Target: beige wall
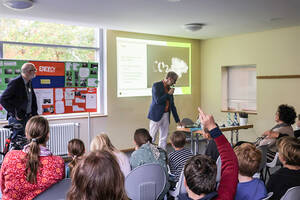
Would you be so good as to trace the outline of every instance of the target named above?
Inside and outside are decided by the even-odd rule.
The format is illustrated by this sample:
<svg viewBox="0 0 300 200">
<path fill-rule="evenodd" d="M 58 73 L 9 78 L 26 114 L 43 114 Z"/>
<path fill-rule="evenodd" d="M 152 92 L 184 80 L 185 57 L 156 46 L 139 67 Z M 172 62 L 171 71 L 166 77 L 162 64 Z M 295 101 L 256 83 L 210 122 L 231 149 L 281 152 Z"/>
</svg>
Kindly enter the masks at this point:
<svg viewBox="0 0 300 200">
<path fill-rule="evenodd" d="M 239 65 L 256 64 L 257 76 L 276 75 L 291 75 L 300 74 L 300 27 L 293 27 L 291 28 L 279 29 L 270 31 L 239 35 L 230 37 L 206 40 L 201 42 L 201 51 L 200 55 L 201 67 L 200 77 L 201 81 L 201 105 L 206 111 L 214 114 L 217 121 L 226 121 L 226 113 L 221 113 L 221 66 Z M 257 115 L 249 115 L 249 121 L 254 124 L 254 129 L 240 132 L 240 139 L 253 141 L 265 130 L 270 129 L 274 124 L 274 115 L 278 105 L 283 103 L 293 105 L 298 113 L 300 110 L 300 95 L 299 91 L 300 79 L 257 79 Z"/>
</svg>

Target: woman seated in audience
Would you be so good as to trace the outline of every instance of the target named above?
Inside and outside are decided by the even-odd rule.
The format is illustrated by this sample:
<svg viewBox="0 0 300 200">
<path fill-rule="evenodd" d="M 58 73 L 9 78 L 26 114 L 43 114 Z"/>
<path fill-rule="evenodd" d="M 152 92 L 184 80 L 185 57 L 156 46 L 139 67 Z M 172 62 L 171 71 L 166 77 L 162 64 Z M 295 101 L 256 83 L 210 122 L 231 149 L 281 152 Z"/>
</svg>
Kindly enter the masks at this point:
<svg viewBox="0 0 300 200">
<path fill-rule="evenodd" d="M 128 199 L 125 191 L 124 182 L 124 176 L 120 169 L 119 165 L 114 155 L 109 151 L 103 150 L 101 151 L 97 150 L 90 152 L 84 156 L 82 160 L 75 167 L 72 176 L 72 184 L 70 189 L 67 195 L 67 199 L 70 200 L 126 200 Z"/>
<path fill-rule="evenodd" d="M 269 180 L 267 184 L 267 188 L 268 192 L 274 192 L 272 199 L 280 199 L 285 193 L 289 188 L 296 186 L 300 186 L 300 140 L 294 137 L 281 137 L 277 142 L 277 146 L 279 154 L 279 161 L 283 164 L 283 168 L 281 168 L 271 175 Z"/>
<path fill-rule="evenodd" d="M 84 144 L 82 140 L 78 139 L 75 138 L 75 139 L 70 140 L 68 144 L 68 156 L 72 157 L 72 160 L 69 164 L 68 162 L 68 166 L 66 170 L 66 177 L 69 178 L 72 172 L 72 170 L 75 166 L 82 158 L 85 152 L 85 148 Z"/>
<path fill-rule="evenodd" d="M 25 133 L 27 138 L 30 143 L 25 146 L 23 150 L 15 150 L 11 151 L 6 155 L 2 164 L 0 176 L 2 196 L 2 200 L 14 199 L 19 200 L 32 199 L 55 183 L 63 179 L 65 175 L 64 162 L 62 158 L 58 156 L 53 156 L 49 149 L 46 148 L 46 144 L 49 139 L 49 125 L 47 119 L 40 116 L 35 116 L 28 121 L 25 129 Z"/>
<path fill-rule="evenodd" d="M 287 104 L 283 104 L 279 106 L 275 115 L 275 120 L 277 123 L 272 129 L 264 132 L 263 135 L 264 139 L 263 140 L 259 142 L 259 146 L 266 145 L 268 145 L 267 158 L 267 162 L 271 162 L 274 158 L 277 150 L 276 149 L 276 140 L 278 137 L 287 136 L 294 136 L 294 134 L 293 129 L 291 125 L 295 123 L 296 113 L 294 107 L 286 105 Z"/>
<path fill-rule="evenodd" d="M 167 164 L 167 155 L 166 151 L 159 147 L 153 144 L 152 143 L 152 138 L 149 133 L 147 129 L 142 128 L 135 130 L 134 137 L 134 142 L 136 146 L 135 149 L 136 149 L 131 155 L 130 159 L 130 163 L 132 170 L 137 167 L 146 164 L 152 163 L 156 163 L 161 165 L 165 171 L 166 176 L 166 180 L 169 180 Z M 164 195 L 168 192 L 170 185 L 168 181 L 166 181 L 166 185 L 164 190 L 159 199 L 163 199 Z"/>
<path fill-rule="evenodd" d="M 91 149 L 91 151 L 100 150 L 104 150 L 108 151 L 112 153 L 116 156 L 117 160 L 124 175 L 125 178 L 131 170 L 128 157 L 122 152 L 113 146 L 109 138 L 106 134 L 103 133 L 98 135 L 92 140 L 90 147 Z"/>
<path fill-rule="evenodd" d="M 250 143 L 244 143 L 234 148 L 234 150 L 238 160 L 239 170 L 238 178 L 239 180 L 235 197 L 235 200 L 259 200 L 265 198 L 267 195 L 267 191 L 264 183 L 261 179 L 253 178 L 253 175 L 258 172 L 261 161 L 262 155 L 259 149 L 257 149 L 255 145 Z"/>
</svg>

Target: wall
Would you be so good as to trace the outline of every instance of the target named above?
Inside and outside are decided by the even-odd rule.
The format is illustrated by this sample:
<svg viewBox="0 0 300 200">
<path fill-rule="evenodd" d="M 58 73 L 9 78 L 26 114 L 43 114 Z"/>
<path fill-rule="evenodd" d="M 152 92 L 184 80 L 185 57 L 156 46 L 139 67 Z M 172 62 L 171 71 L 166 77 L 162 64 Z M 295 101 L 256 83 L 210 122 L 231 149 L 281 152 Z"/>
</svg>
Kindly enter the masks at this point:
<svg viewBox="0 0 300 200">
<path fill-rule="evenodd" d="M 201 42 L 200 58 L 201 66 L 200 78 L 201 82 L 201 105 L 205 111 L 213 114 L 217 121 L 226 121 L 226 113 L 220 112 L 221 108 L 221 66 L 239 65 L 256 64 L 257 76 L 276 75 L 291 75 L 300 74 L 300 27 L 287 28 L 255 33 L 246 34 L 229 37 L 206 40 Z M 300 110 L 300 94 L 298 90 L 300 83 L 300 79 L 257 79 L 257 115 L 249 115 L 249 123 L 254 124 L 254 129 L 240 132 L 240 139 L 253 141 L 266 130 L 272 128 L 275 124 L 274 119 L 274 115 L 279 104 L 283 103 L 293 105 L 298 113 Z"/>
</svg>

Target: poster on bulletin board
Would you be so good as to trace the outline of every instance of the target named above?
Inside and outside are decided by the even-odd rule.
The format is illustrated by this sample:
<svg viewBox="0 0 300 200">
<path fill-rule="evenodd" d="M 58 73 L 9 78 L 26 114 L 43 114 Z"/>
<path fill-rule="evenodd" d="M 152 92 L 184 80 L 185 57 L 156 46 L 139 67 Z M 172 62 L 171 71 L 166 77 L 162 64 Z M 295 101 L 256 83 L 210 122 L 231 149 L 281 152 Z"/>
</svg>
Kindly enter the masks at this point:
<svg viewBox="0 0 300 200">
<path fill-rule="evenodd" d="M 97 112 L 97 88 L 73 88 L 70 87 L 66 88 L 52 88 L 34 89 L 38 100 L 38 113 L 43 115 L 60 114 L 67 113 L 90 112 Z"/>
<path fill-rule="evenodd" d="M 21 67 L 26 62 L 30 62 L 34 64 L 37 71 L 36 76 L 32 81 L 32 85 L 36 94 L 38 107 L 38 113 L 44 115 L 48 115 L 69 113 L 90 112 L 97 112 L 97 97 L 98 75 L 98 63 L 82 62 L 62 62 L 40 61 L 3 60 L 0 59 L 0 95 L 6 88 L 9 81 L 21 74 Z M 0 104 L 0 119 L 6 119 L 6 111 Z"/>
<path fill-rule="evenodd" d="M 98 64 L 96 63 L 84 63 L 72 62 L 68 62 L 66 63 L 65 76 L 65 87 L 97 87 L 98 81 Z"/>
</svg>

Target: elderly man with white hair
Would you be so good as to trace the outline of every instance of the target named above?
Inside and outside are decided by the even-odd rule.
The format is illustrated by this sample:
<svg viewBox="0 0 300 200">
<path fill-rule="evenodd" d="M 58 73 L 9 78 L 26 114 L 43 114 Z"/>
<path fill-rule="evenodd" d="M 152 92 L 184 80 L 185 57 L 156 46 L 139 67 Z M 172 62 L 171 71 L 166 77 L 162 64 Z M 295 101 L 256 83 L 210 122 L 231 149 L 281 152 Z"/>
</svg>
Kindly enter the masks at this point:
<svg viewBox="0 0 300 200">
<path fill-rule="evenodd" d="M 13 139 L 19 134 L 24 135 L 24 129 L 26 124 L 30 117 L 37 115 L 37 105 L 36 96 L 32 87 L 32 79 L 35 78 L 36 69 L 34 64 L 30 63 L 24 63 L 21 69 L 21 75 L 14 79 L 9 82 L 7 87 L 1 96 L 0 101 L 1 104 L 6 110 L 8 112 L 7 117 L 9 124 L 15 123 L 16 124 L 23 124 L 23 129 L 14 130 Z"/>
</svg>

